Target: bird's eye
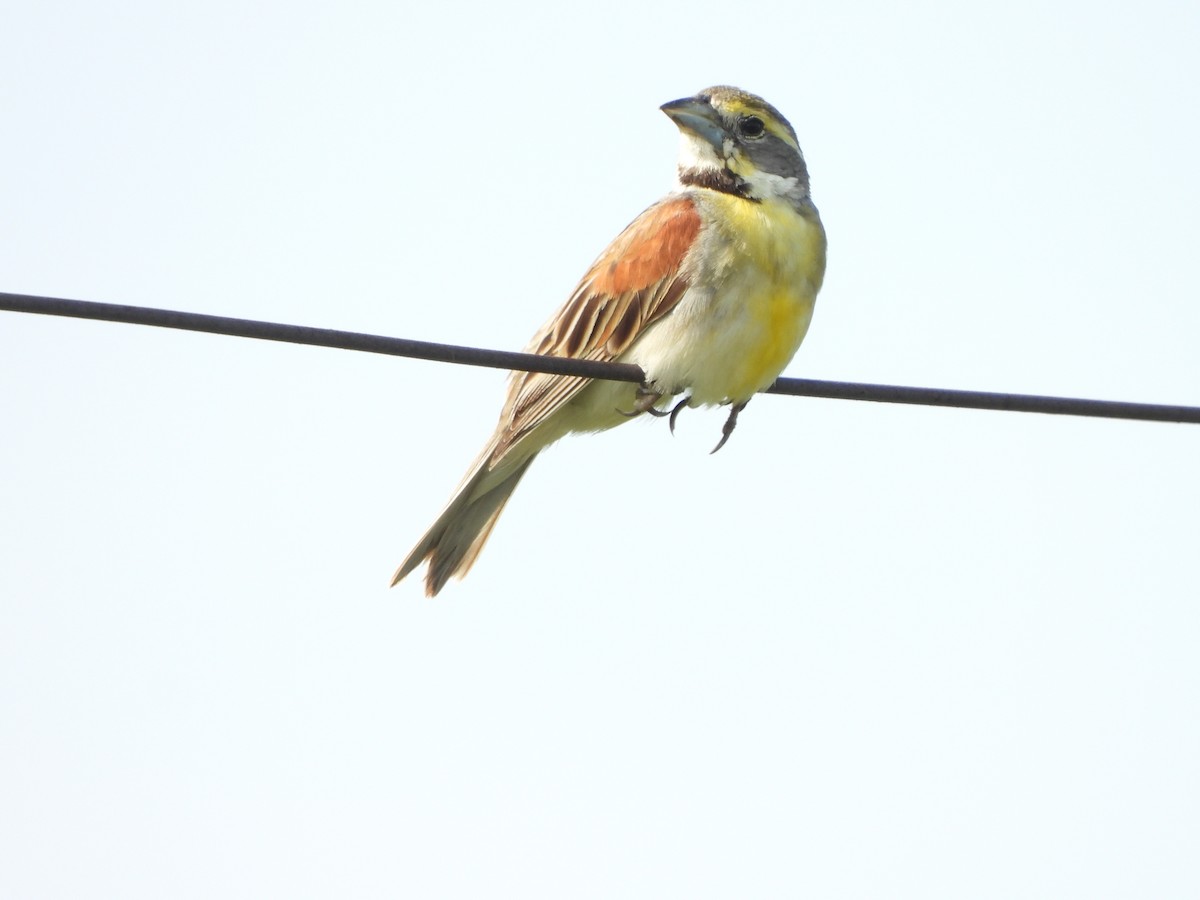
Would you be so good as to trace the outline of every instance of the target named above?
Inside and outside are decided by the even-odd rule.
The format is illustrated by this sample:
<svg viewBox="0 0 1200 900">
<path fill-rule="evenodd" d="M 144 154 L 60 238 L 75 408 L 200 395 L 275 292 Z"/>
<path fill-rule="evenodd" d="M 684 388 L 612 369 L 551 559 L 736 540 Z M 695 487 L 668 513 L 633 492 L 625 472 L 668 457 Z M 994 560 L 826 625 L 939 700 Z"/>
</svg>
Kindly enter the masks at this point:
<svg viewBox="0 0 1200 900">
<path fill-rule="evenodd" d="M 758 116 L 748 116 L 741 119 L 737 125 L 742 136 L 749 138 L 755 138 L 759 137 L 764 133 L 765 127 L 764 122 Z"/>
</svg>

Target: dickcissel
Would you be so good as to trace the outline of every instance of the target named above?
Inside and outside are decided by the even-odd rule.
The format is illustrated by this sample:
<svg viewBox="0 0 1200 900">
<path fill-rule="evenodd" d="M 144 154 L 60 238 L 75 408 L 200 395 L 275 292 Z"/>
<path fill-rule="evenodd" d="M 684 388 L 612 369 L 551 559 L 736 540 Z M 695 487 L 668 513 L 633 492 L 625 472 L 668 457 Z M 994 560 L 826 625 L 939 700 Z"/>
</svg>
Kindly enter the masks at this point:
<svg viewBox="0 0 1200 900">
<path fill-rule="evenodd" d="M 451 576 L 463 577 L 476 559 L 511 494 L 538 453 L 568 433 L 606 430 L 642 413 L 675 418 L 684 406 L 730 405 L 717 450 L 725 443 L 751 396 L 769 386 L 793 357 L 808 329 L 825 270 L 826 236 L 810 194 L 807 168 L 793 128 L 775 108 L 760 97 L 723 85 L 661 106 L 682 134 L 677 189 L 642 213 L 602 252 L 565 304 L 532 339 L 527 351 L 545 355 L 636 364 L 647 376 L 642 385 L 569 376 L 514 372 L 496 431 L 439 517 L 395 572 L 393 586 L 427 559 L 426 594 L 436 596 Z"/>
</svg>

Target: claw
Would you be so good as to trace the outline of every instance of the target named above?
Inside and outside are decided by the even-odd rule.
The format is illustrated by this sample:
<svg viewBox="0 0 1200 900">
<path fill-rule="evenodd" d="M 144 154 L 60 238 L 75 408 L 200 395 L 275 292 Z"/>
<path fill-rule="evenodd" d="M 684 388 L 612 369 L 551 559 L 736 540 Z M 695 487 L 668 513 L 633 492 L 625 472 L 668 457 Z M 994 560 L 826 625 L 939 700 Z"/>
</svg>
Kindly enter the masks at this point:
<svg viewBox="0 0 1200 900">
<path fill-rule="evenodd" d="M 669 413 L 657 410 L 654 405 L 662 398 L 662 394 L 643 384 L 637 388 L 635 402 L 631 411 L 615 409 L 620 415 L 630 418 L 646 413 L 659 417 L 669 415 Z"/>
<path fill-rule="evenodd" d="M 743 401 L 732 406 L 730 413 L 722 428 L 722 436 L 719 442 L 710 453 L 710 455 L 714 454 L 723 447 L 736 427 L 738 415 L 745 407 L 749 401 Z"/>
<path fill-rule="evenodd" d="M 669 413 L 669 426 L 671 434 L 674 435 L 676 420 L 681 410 L 685 408 L 689 403 L 691 398 L 689 395 L 678 401 Z"/>
</svg>

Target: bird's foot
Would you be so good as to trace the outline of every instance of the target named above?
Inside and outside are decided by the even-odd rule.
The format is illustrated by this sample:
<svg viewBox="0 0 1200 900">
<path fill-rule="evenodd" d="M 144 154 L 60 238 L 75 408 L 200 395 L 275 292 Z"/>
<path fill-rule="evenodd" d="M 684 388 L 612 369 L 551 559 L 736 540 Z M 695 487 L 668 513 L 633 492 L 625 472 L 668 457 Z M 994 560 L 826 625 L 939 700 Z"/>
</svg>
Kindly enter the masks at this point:
<svg viewBox="0 0 1200 900">
<path fill-rule="evenodd" d="M 723 447 L 736 427 L 738 417 L 739 413 L 743 410 L 749 401 L 742 402 L 733 404 L 729 415 L 722 428 L 722 436 L 719 442 L 709 454 L 714 454 Z"/>
<path fill-rule="evenodd" d="M 656 405 L 665 395 L 644 384 L 637 388 L 632 411 L 617 409 L 618 414 L 631 418 L 646 413 L 656 417 L 669 417 L 670 433 L 674 433 L 676 421 L 680 412 L 689 405 L 691 399 L 690 395 L 682 397 L 670 410 L 658 410 Z"/>
<path fill-rule="evenodd" d="M 655 405 L 664 395 L 645 384 L 637 387 L 633 409 L 629 411 L 619 409 L 615 410 L 621 415 L 630 418 L 646 413 L 659 417 L 670 415 L 671 413 L 655 409 Z"/>
</svg>

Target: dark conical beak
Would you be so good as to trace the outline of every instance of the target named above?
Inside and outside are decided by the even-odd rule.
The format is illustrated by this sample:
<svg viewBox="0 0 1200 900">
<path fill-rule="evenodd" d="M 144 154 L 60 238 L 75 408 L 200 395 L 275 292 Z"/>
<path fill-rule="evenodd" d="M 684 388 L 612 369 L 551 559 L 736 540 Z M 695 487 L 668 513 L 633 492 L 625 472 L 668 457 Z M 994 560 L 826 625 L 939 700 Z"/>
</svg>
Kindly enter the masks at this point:
<svg viewBox="0 0 1200 900">
<path fill-rule="evenodd" d="M 726 135 L 725 129 L 717 112 L 707 101 L 694 98 L 685 98 L 663 104 L 660 109 L 673 120 L 679 128 L 700 138 L 712 146 L 714 150 L 720 152 L 723 146 Z"/>
</svg>

